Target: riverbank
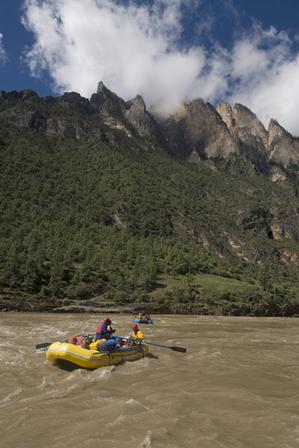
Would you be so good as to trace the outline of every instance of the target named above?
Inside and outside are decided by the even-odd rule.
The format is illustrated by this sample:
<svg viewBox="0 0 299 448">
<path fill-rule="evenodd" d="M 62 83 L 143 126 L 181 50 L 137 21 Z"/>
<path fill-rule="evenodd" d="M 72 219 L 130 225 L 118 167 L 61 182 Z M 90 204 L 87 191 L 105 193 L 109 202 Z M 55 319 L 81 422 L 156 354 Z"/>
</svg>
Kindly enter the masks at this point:
<svg viewBox="0 0 299 448">
<path fill-rule="evenodd" d="M 247 300 L 238 296 L 229 296 L 212 299 L 203 297 L 200 301 L 182 302 L 175 297 L 165 297 L 158 301 L 152 301 L 121 303 L 116 303 L 97 297 L 82 300 L 78 299 L 47 297 L 32 295 L 25 292 L 15 291 L 7 289 L 0 292 L 0 312 L 40 312 L 63 313 L 94 313 L 117 314 L 135 314 L 141 310 L 144 312 L 154 314 L 168 314 L 226 316 L 287 317 L 299 317 L 299 305 L 297 302 L 287 301 L 264 300 L 257 296 L 251 297 Z"/>
<path fill-rule="evenodd" d="M 5 290 L 0 293 L 0 312 L 42 312 L 65 313 L 112 313 L 131 313 L 135 311 L 133 306 L 116 306 L 115 304 L 107 302 L 98 302 L 90 300 L 72 300 L 64 298 L 47 297 L 32 295 L 24 292 Z"/>
</svg>

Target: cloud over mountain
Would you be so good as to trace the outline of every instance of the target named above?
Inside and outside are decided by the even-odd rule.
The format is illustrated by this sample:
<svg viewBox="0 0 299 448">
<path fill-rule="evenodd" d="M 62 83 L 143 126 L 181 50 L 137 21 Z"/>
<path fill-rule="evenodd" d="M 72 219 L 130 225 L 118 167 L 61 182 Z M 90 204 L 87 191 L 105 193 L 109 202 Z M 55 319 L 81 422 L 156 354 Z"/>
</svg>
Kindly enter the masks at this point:
<svg viewBox="0 0 299 448">
<path fill-rule="evenodd" d="M 148 103 L 167 103 L 167 107 L 176 106 L 182 98 L 189 95 L 199 74 L 205 65 L 205 57 L 201 48 L 188 48 L 180 50 L 176 49 L 176 39 L 180 32 L 180 2 L 172 1 L 157 1 L 151 6 L 138 6 L 132 2 L 125 6 L 113 1 L 101 0 L 49 0 L 42 2 L 35 0 L 27 0 L 26 5 L 26 13 L 23 19 L 25 26 L 35 34 L 35 44 L 27 54 L 27 60 L 32 73 L 48 68 L 54 80 L 57 91 L 75 90 L 88 97 L 94 90 L 98 81 L 102 80 L 112 89 L 125 98 L 130 98 L 138 92 L 142 94 Z"/>
<path fill-rule="evenodd" d="M 291 132 L 299 135 L 299 123 L 296 115 L 299 105 L 299 54 L 292 51 L 292 41 L 285 32 L 279 32 L 273 27 L 264 31 L 260 26 L 255 24 L 252 32 L 235 43 L 232 54 L 231 64 L 232 68 L 231 76 L 232 92 L 229 101 L 243 103 L 254 111 L 267 126 L 271 118 L 276 118 Z"/>
<path fill-rule="evenodd" d="M 183 13 L 190 2 L 194 6 L 194 0 L 156 0 L 149 2 L 119 2 L 111 0 L 26 0 L 23 22 L 26 28 L 34 34 L 35 43 L 27 52 L 26 59 L 32 73 L 37 74 L 43 70 L 48 70 L 53 79 L 56 92 L 75 90 L 88 97 L 94 91 L 98 81 L 103 80 L 106 85 L 125 99 L 133 98 L 137 93 L 142 94 L 148 106 L 155 105 L 166 113 L 178 106 L 181 101 L 200 97 L 211 102 L 227 99 L 234 102 L 241 102 L 257 113 L 266 125 L 273 116 L 292 132 L 299 133 L 299 125 L 296 121 L 294 111 L 299 107 L 299 90 L 297 86 L 299 71 L 299 57 L 292 49 L 292 42 L 287 34 L 272 28 L 265 30 L 255 23 L 251 32 L 236 39 L 230 48 L 225 48 L 216 43 L 208 49 L 199 41 L 182 45 L 184 20 Z M 195 1 L 200 12 L 200 2 Z"/>
</svg>

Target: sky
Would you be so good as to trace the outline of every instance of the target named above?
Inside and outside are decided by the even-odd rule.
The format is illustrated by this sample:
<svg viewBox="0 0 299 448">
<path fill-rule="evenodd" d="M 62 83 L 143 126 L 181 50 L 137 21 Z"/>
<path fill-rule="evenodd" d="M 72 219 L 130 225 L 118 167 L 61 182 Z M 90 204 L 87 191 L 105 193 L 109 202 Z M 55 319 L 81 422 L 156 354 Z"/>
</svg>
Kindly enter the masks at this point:
<svg viewBox="0 0 299 448">
<path fill-rule="evenodd" d="M 251 109 L 267 127 L 271 118 L 277 119 L 281 125 L 294 134 L 299 134 L 299 0 L 80 0 L 2 0 L 0 7 L 0 90 L 10 91 L 31 88 L 41 95 L 57 95 L 67 91 L 75 91 L 88 98 L 95 91 L 100 80 L 110 89 L 126 100 L 141 94 L 147 105 L 164 114 L 172 113 L 185 101 L 190 101 L 199 97 L 215 105 L 222 101 L 243 104 Z"/>
</svg>

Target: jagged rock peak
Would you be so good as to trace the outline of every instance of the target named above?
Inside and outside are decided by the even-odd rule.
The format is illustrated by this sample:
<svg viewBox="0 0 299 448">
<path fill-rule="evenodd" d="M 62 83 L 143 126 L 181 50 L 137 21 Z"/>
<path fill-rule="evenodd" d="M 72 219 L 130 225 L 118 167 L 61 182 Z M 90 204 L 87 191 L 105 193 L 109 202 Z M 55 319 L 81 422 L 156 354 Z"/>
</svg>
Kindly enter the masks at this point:
<svg viewBox="0 0 299 448">
<path fill-rule="evenodd" d="M 136 97 L 128 102 L 129 105 L 133 105 L 141 112 L 145 112 L 146 110 L 146 106 L 143 97 L 141 95 L 137 95 Z"/>
<path fill-rule="evenodd" d="M 266 144 L 266 136 L 267 132 L 263 124 L 253 112 L 247 107 L 237 103 L 234 105 L 233 112 L 233 116 L 236 123 L 240 126 L 249 126 L 252 130 L 255 135 L 260 137 Z"/>
<path fill-rule="evenodd" d="M 95 97 L 106 98 L 111 100 L 111 99 L 116 101 L 123 102 L 124 104 L 124 100 L 115 93 L 109 89 L 104 85 L 103 81 L 100 81 L 98 84 L 97 91 L 96 93 L 92 95 L 91 99 Z"/>
<path fill-rule="evenodd" d="M 267 149 L 268 136 L 267 131 L 262 123 L 252 111 L 248 108 L 239 103 L 235 104 L 233 108 L 227 103 L 222 102 L 217 106 L 217 110 L 226 124 L 230 132 L 235 139 L 242 154 L 260 169 L 264 169 L 267 157 L 268 147 Z"/>
<path fill-rule="evenodd" d="M 253 118 L 257 118 L 255 114 L 248 108 L 245 106 L 239 103 L 236 103 L 234 106 L 234 114 L 236 115 L 238 114 L 243 115 L 247 115 Z"/>
<path fill-rule="evenodd" d="M 101 93 L 105 90 L 107 90 L 106 86 L 104 85 L 103 81 L 101 81 L 98 83 L 97 92 L 97 93 Z"/>
<path fill-rule="evenodd" d="M 260 128 L 260 131 L 264 134 L 266 130 L 261 122 L 256 115 L 250 109 L 243 105 L 239 103 L 237 103 L 232 107 L 229 103 L 225 102 L 220 102 L 216 107 L 217 112 L 221 115 L 222 119 L 227 125 L 230 129 L 234 126 L 241 127 L 248 126 L 252 126 L 253 123 Z"/>
<path fill-rule="evenodd" d="M 157 126 L 153 118 L 146 109 L 146 106 L 142 96 L 138 95 L 133 99 L 126 103 L 126 109 L 125 116 L 134 127 L 137 131 L 139 135 L 143 136 L 152 137 L 158 135 Z"/>
<path fill-rule="evenodd" d="M 289 143 L 293 140 L 293 136 L 286 130 L 281 126 L 277 120 L 273 119 L 271 119 L 269 123 L 268 130 L 268 145 L 270 148 L 273 144 L 277 144 L 278 140 L 281 141 L 282 138 L 286 143 L 286 139 Z"/>
<path fill-rule="evenodd" d="M 299 165 L 299 140 L 295 138 L 287 131 L 275 120 L 271 119 L 268 129 L 268 137 L 269 159 L 276 163 L 280 164 L 286 168 L 292 165 Z"/>
<path fill-rule="evenodd" d="M 238 137 L 243 144 L 249 147 L 255 147 L 260 151 L 265 151 L 267 144 L 267 131 L 262 123 L 254 113 L 247 107 L 237 103 L 234 106 L 233 111 L 233 115 L 235 128 L 235 132 Z"/>
<path fill-rule="evenodd" d="M 115 93 L 111 91 L 106 87 L 101 80 L 98 85 L 97 92 L 93 94 L 90 99 L 90 102 L 95 111 L 99 113 L 103 116 L 109 117 L 110 116 L 114 117 L 118 116 L 122 114 L 125 108 L 125 104 L 124 100 L 119 97 Z"/>
<path fill-rule="evenodd" d="M 230 104 L 226 102 L 220 102 L 216 107 L 216 109 L 219 114 L 222 118 L 223 121 L 225 122 L 229 129 L 233 127 L 234 125 L 234 121 L 233 112 L 232 108 Z"/>
<path fill-rule="evenodd" d="M 217 111 L 215 107 L 201 99 L 197 98 L 188 103 L 184 103 L 174 115 L 165 122 L 164 133 L 168 142 L 175 148 L 177 152 L 182 152 L 188 155 L 194 154 L 195 150 L 201 158 L 225 158 L 233 153 L 237 153 L 238 149 L 225 123 Z"/>
<path fill-rule="evenodd" d="M 292 136 L 286 129 L 281 126 L 277 120 L 273 119 L 271 119 L 269 123 L 268 129 L 269 135 L 270 137 L 270 133 L 272 137 L 274 135 L 277 136 L 288 136 L 292 138 Z"/>
</svg>

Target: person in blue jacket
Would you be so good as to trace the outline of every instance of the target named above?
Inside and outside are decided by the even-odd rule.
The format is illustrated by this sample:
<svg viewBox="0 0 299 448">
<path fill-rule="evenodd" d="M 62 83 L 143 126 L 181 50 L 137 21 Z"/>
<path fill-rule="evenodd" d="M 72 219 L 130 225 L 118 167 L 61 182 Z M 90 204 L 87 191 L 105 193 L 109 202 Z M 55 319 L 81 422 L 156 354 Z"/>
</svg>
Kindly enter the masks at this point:
<svg viewBox="0 0 299 448">
<path fill-rule="evenodd" d="M 109 352 L 115 350 L 118 346 L 118 338 L 113 338 L 112 336 L 115 331 L 112 327 L 111 325 L 112 325 L 111 319 L 107 317 L 99 324 L 96 330 L 96 340 L 98 340 L 100 345 L 99 344 L 97 350 Z"/>
<path fill-rule="evenodd" d="M 96 330 L 96 338 L 99 339 L 106 339 L 106 340 L 110 339 L 110 338 L 115 331 L 116 330 L 112 329 L 112 323 L 110 318 L 108 317 L 107 317 L 99 324 Z"/>
</svg>

